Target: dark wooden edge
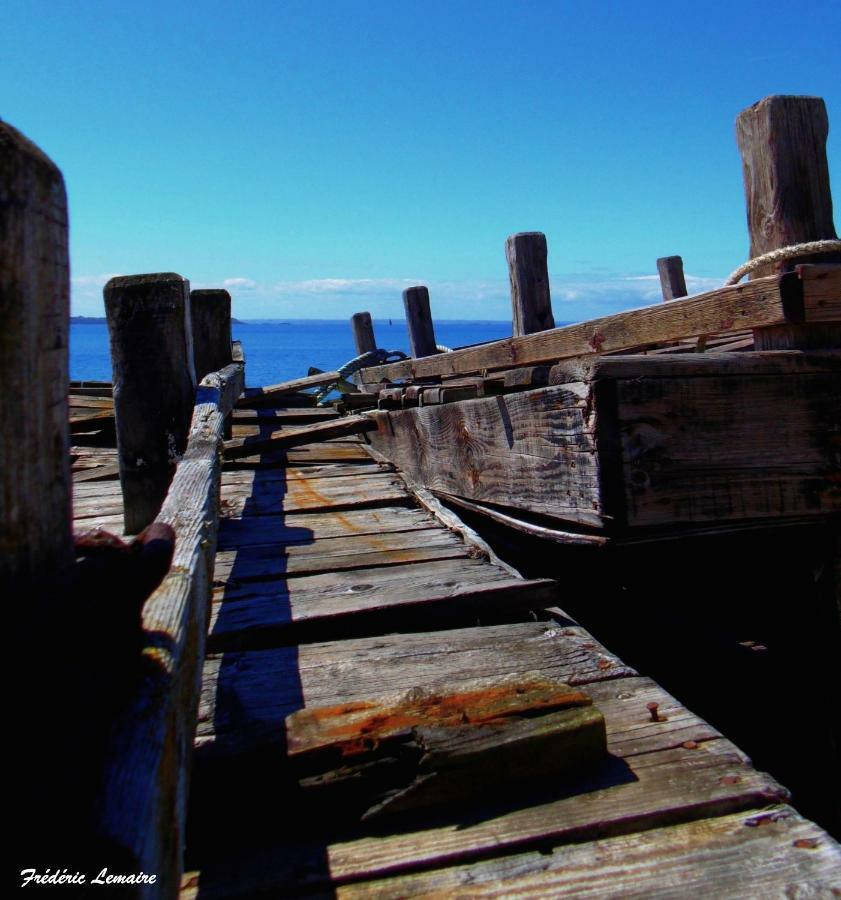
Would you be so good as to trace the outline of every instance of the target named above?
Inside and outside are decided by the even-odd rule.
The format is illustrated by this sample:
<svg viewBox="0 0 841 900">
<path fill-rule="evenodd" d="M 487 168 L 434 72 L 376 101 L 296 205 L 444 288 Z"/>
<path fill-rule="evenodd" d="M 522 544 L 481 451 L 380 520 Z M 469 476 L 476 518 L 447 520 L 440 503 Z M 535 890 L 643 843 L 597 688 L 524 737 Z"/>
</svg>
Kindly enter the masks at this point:
<svg viewBox="0 0 841 900">
<path fill-rule="evenodd" d="M 171 570 L 143 607 L 143 625 L 146 636 L 144 652 L 145 675 L 137 691 L 113 725 L 108 760 L 103 778 L 97 818 L 100 842 L 132 861 L 135 871 L 157 874 L 155 885 L 136 886 L 136 895 L 176 897 L 182 868 L 188 785 L 205 643 L 217 535 L 223 423 L 244 387 L 243 365 L 235 363 L 205 377 L 198 388 L 186 451 L 179 465 L 157 520 L 170 524 L 177 534 Z"/>
</svg>

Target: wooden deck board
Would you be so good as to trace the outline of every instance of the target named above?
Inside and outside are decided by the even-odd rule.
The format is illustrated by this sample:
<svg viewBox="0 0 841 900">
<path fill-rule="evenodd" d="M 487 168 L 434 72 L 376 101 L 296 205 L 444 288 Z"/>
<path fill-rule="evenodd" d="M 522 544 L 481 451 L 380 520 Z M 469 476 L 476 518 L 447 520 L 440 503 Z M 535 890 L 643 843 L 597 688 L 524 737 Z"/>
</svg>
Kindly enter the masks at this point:
<svg viewBox="0 0 841 900">
<path fill-rule="evenodd" d="M 585 673 L 567 661 L 566 670 L 584 676 L 585 689 L 606 717 L 611 762 L 565 783 L 547 784 L 503 803 L 494 799 L 490 790 L 487 803 L 468 812 L 455 810 L 403 832 L 359 834 L 329 841 L 319 848 L 278 835 L 262 845 L 248 838 L 224 865 L 208 865 L 199 879 L 203 896 L 222 897 L 294 884 L 298 890 L 326 881 L 336 884 L 430 866 L 439 866 L 539 846 L 599 838 L 725 814 L 740 809 L 755 809 L 786 799 L 786 792 L 769 777 L 753 771 L 744 755 L 706 723 L 692 714 L 649 679 L 633 677 L 596 681 L 605 675 L 597 666 Z M 315 706 L 326 699 L 347 700 L 370 695 L 370 678 L 386 684 L 389 675 L 375 649 L 366 663 L 356 654 L 352 665 L 317 688 L 309 656 L 302 655 L 298 662 L 304 703 Z M 437 684 L 452 686 L 452 673 L 472 672 L 490 656 L 476 647 L 476 633 L 493 632 L 494 646 L 511 660 L 523 660 L 515 641 L 506 648 L 505 629 L 524 637 L 522 625 L 474 630 L 449 634 L 449 679 L 439 674 Z M 562 629 L 563 633 L 546 641 L 555 652 L 558 642 L 591 643 L 583 629 Z M 440 659 L 414 670 L 415 681 L 434 688 L 436 676 L 428 671 L 443 663 Z M 263 740 L 280 741 L 279 728 L 266 729 L 265 707 L 259 713 L 264 729 Z M 645 704 L 658 701 L 664 721 L 652 723 Z M 553 677 L 565 678 L 558 670 L 558 652 L 549 657 Z M 204 724 L 207 700 L 204 696 L 199 714 Z M 347 689 L 362 670 L 353 694 Z M 339 685 L 346 690 L 339 698 L 333 688 Z M 423 635 L 426 651 L 432 636 Z M 334 650 L 321 647 L 319 657 Z"/>
<path fill-rule="evenodd" d="M 499 857 L 487 861 L 341 887 L 336 894 L 343 900 L 358 900 L 375 897 L 381 900 L 426 896 L 517 897 L 573 896 L 583 898 L 659 898 L 714 897 L 720 900 L 742 900 L 747 897 L 837 897 L 841 849 L 825 832 L 786 806 L 777 806 L 759 814 L 752 811 L 585 843 Z"/>
<path fill-rule="evenodd" d="M 341 702 L 419 686 L 434 690 L 457 681 L 500 676 L 515 672 L 537 672 L 575 686 L 635 674 L 579 626 L 562 627 L 554 622 L 529 622 L 417 634 L 398 634 L 253 651 L 210 654 L 205 662 L 197 748 L 202 755 L 253 753 L 281 746 L 283 717 L 303 706 Z"/>
</svg>

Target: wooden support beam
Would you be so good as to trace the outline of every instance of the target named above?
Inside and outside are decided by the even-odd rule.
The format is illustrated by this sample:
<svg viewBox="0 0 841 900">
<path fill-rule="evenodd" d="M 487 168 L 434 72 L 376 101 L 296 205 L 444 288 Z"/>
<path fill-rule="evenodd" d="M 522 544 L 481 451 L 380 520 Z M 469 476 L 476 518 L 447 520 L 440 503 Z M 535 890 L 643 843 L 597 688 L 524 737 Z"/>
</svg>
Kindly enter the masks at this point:
<svg viewBox="0 0 841 900">
<path fill-rule="evenodd" d="M 112 278 L 105 287 L 104 294 L 112 356 L 115 416 L 126 533 L 137 534 L 155 518 L 167 493 L 178 460 L 185 449 L 195 397 L 195 380 L 189 310 L 189 282 L 176 273 L 163 273 Z"/>
<path fill-rule="evenodd" d="M 837 237 L 834 224 L 826 147 L 829 126 L 825 104 L 821 98 L 800 96 L 769 96 L 740 113 L 736 121 L 737 142 L 742 157 L 751 258 L 789 245 Z M 757 328 L 754 332 L 756 350 L 811 349 L 841 345 L 841 323 L 813 326 L 797 324 L 779 324 L 769 328 Z M 841 263 L 841 254 L 823 254 L 815 257 L 803 257 L 765 266 L 751 273 L 751 278 L 792 269 L 798 262 Z"/>
<path fill-rule="evenodd" d="M 351 318 L 351 325 L 353 333 L 354 342 L 357 355 L 361 355 L 377 349 L 371 316 L 369 312 L 360 312 L 354 314 Z"/>
<path fill-rule="evenodd" d="M 657 258 L 657 267 L 664 301 L 670 301 L 682 297 L 687 296 L 687 292 L 683 268 L 683 262 L 680 255 Z"/>
<path fill-rule="evenodd" d="M 839 464 L 830 439 L 841 417 L 841 359 L 838 353 L 775 353 L 709 354 L 599 357 L 585 365 L 577 359 L 553 367 L 549 382 L 563 382 L 557 386 L 494 397 L 375 414 L 381 428 L 368 437 L 373 447 L 417 482 L 434 491 L 494 507 L 503 514 L 522 520 L 537 514 L 577 525 L 558 526 L 558 530 L 577 531 L 588 525 L 614 537 L 643 529 L 698 528 L 731 530 L 736 523 L 818 520 L 841 514 L 841 493 L 838 489 Z"/>
<path fill-rule="evenodd" d="M 416 286 L 406 289 L 403 293 L 403 300 L 406 317 L 411 356 L 415 358 L 432 356 L 438 353 L 431 314 L 428 290 L 425 286 Z"/>
<path fill-rule="evenodd" d="M 220 289 L 204 289 L 190 291 L 190 314 L 192 329 L 193 350 L 196 380 L 200 381 L 208 374 L 221 370 L 232 362 L 231 319 L 231 298 L 228 291 Z"/>
<path fill-rule="evenodd" d="M 509 271 L 513 319 L 513 336 L 520 336 L 555 328 L 555 323 L 552 311 L 547 261 L 547 244 L 545 235 L 539 231 L 513 234 L 507 238 L 505 248 Z"/>
<path fill-rule="evenodd" d="M 24 589 L 25 595 L 7 595 L 10 603 L 34 599 L 33 589 L 47 577 L 54 577 L 72 562 L 72 544 L 68 404 L 69 275 L 68 262 L 67 200 L 62 174 L 53 162 L 38 148 L 7 123 L 0 122 L 0 356 L 0 582 Z"/>
<path fill-rule="evenodd" d="M 841 272 L 823 275 L 821 281 L 808 276 L 811 267 L 803 267 L 801 272 L 769 277 L 635 310 L 627 311 L 577 324 L 454 351 L 429 358 L 408 360 L 361 370 L 361 378 L 364 383 L 463 374 L 556 361 L 560 359 L 606 353 L 692 337 L 727 333 L 779 324 L 841 321 Z"/>
<path fill-rule="evenodd" d="M 238 438 L 225 442 L 224 452 L 226 459 L 236 459 L 281 449 L 285 449 L 311 443 L 359 434 L 377 429 L 376 421 L 367 415 L 361 414 L 297 428 L 284 429 L 266 438 Z"/>
</svg>

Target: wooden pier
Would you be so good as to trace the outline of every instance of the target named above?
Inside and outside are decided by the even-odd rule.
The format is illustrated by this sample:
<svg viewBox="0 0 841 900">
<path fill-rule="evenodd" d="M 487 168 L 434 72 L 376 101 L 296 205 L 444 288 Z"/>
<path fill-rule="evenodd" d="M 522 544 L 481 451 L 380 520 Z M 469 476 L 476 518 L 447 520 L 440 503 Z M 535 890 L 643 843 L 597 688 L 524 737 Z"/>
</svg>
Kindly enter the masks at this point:
<svg viewBox="0 0 841 900">
<path fill-rule="evenodd" d="M 0 165 L 13 245 L 0 247 L 0 272 L 19 309 L 7 318 L 5 369 L 23 384 L 3 408 L 3 574 L 21 611 L 24 658 L 19 715 L 51 705 L 22 738 L 20 842 L 38 866 L 103 867 L 138 878 L 123 885 L 129 896 L 203 898 L 256 896 L 695 896 L 836 896 L 841 889 L 841 845 L 790 805 L 790 794 L 727 737 L 575 620 L 582 605 L 636 629 L 634 615 L 601 590 L 597 570 L 615 567 L 618 552 L 749 534 L 811 537 L 815 593 L 798 601 L 830 612 L 827 645 L 832 646 L 838 583 L 841 271 L 830 254 L 796 258 L 747 282 L 689 298 L 675 257 L 658 262 L 666 304 L 555 329 L 542 234 L 513 235 L 506 244 L 514 308 L 513 338 L 450 352 L 436 345 L 426 287 L 405 291 L 411 359 L 357 367 L 357 391 L 322 409 L 306 391 L 344 380 L 344 370 L 246 389 L 244 354 L 230 342 L 230 299 L 224 291 L 196 291 L 176 272 L 115 278 L 104 289 L 114 360 L 114 383 L 66 383 L 68 300 L 63 182 L 54 164 L 12 129 L 0 122 Z M 821 142 L 820 106 L 771 100 L 740 117 L 746 172 L 789 165 L 756 149 L 792 111 L 814 119 L 813 142 Z M 812 719 L 813 695 L 835 690 L 816 660 L 814 692 L 792 683 L 773 708 L 785 729 L 828 743 Z M 787 242 L 833 240 L 831 205 L 812 216 L 780 230 Z M 552 576 L 523 576 L 508 552 L 514 534 L 538 547 Z M 11 465 L 13 431 L 31 394 L 47 404 L 27 429 L 28 451 Z M 352 324 L 359 354 L 377 354 L 370 315 L 356 314 Z M 778 181 L 747 180 L 752 222 Z M 701 674 L 716 691 L 718 659 L 704 659 Z M 837 734 L 838 714 L 827 712 L 826 734 Z"/>
</svg>

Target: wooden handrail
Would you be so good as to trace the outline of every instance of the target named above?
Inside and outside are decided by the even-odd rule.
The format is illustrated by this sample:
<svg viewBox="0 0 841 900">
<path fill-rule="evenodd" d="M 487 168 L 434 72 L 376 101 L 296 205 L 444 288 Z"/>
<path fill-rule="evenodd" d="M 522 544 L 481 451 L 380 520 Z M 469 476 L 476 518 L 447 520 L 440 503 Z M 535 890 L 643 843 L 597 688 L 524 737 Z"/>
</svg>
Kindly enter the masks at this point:
<svg viewBox="0 0 841 900">
<path fill-rule="evenodd" d="M 171 570 L 143 606 L 142 624 L 146 636 L 144 650 L 144 677 L 133 700 L 127 703 L 112 729 L 97 820 L 98 840 L 130 861 L 135 871 L 157 874 L 154 885 L 136 885 L 136 896 L 173 897 L 177 895 L 183 857 L 186 810 L 191 754 L 196 724 L 201 669 L 204 656 L 212 570 L 217 540 L 223 423 L 244 387 L 243 365 L 237 362 L 206 376 L 199 385 L 186 448 L 156 521 L 171 525 L 177 535 Z"/>
</svg>

